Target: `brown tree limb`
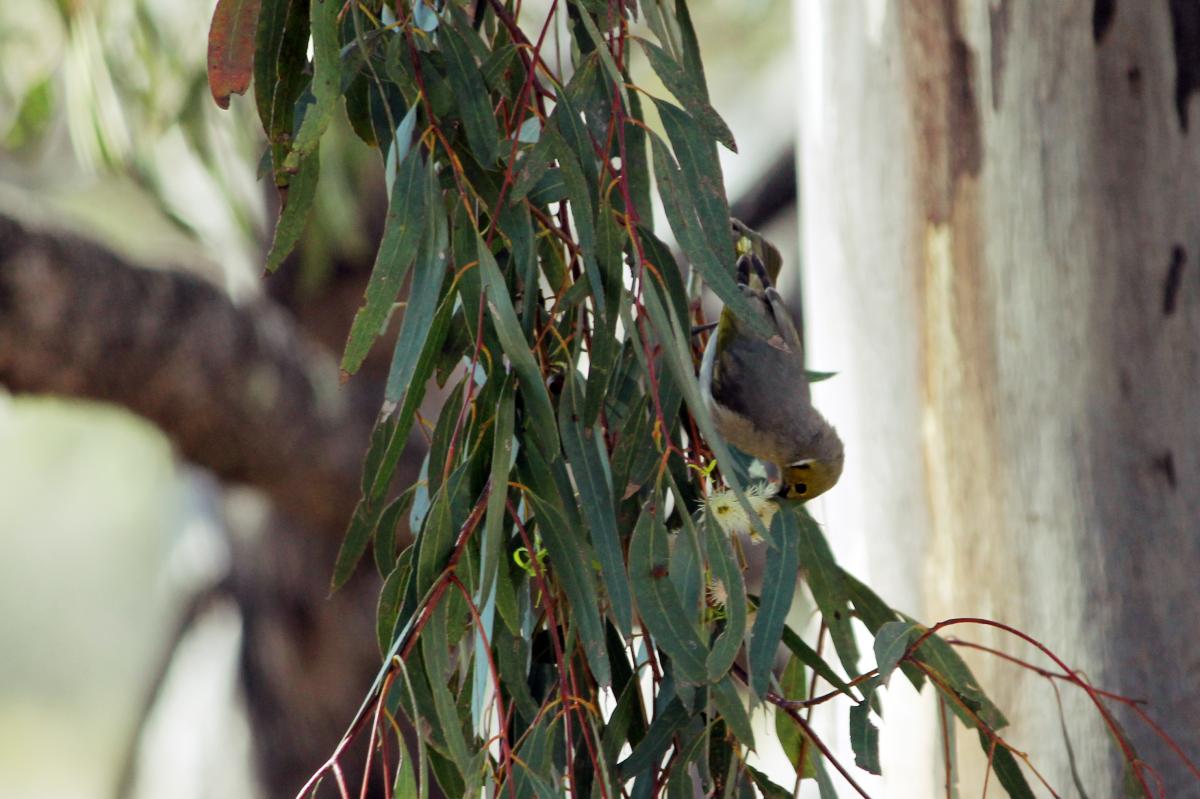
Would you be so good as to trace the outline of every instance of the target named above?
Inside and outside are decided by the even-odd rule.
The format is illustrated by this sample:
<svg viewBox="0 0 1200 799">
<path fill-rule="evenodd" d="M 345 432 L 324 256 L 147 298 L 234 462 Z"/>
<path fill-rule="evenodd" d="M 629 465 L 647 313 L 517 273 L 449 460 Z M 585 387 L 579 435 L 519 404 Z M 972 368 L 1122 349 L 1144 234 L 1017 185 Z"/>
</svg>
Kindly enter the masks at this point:
<svg viewBox="0 0 1200 799">
<path fill-rule="evenodd" d="M 0 214 L 0 385 L 14 392 L 48 394 L 109 402 L 125 407 L 158 425 L 186 457 L 227 481 L 244 482 L 263 489 L 278 507 L 313 528 L 340 534 L 359 494 L 360 464 L 373 414 L 347 389 L 339 389 L 335 362 L 272 303 L 261 299 L 240 307 L 218 288 L 186 273 L 137 267 L 100 245 L 59 232 L 43 232 Z"/>
</svg>

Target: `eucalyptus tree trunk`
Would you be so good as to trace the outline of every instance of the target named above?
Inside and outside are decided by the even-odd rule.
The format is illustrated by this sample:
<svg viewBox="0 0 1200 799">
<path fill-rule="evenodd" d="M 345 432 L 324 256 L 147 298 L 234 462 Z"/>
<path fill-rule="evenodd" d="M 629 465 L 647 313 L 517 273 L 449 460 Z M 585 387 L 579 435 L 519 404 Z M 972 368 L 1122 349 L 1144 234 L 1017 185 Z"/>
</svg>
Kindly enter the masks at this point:
<svg viewBox="0 0 1200 799">
<path fill-rule="evenodd" d="M 952 616 L 985 616 L 1016 626 L 1042 641 L 1102 688 L 1149 700 L 1149 710 L 1191 754 L 1200 753 L 1200 645 L 1200 278 L 1193 263 L 1200 248 L 1200 109 L 1189 101 L 1200 78 L 1200 2 L 1057 0 L 1046 2 L 923 0 L 804 0 L 797 7 L 806 314 L 813 368 L 840 370 L 838 377 L 817 387 L 817 399 L 846 439 L 846 473 L 821 510 L 840 557 L 900 607 L 929 622 Z M 1075 794 L 1054 693 L 1044 679 L 985 655 L 970 659 L 981 682 L 1014 723 L 1008 736 L 1065 796 Z M 943 782 L 935 716 L 894 685 L 883 740 L 891 795 L 939 795 Z M 1088 701 L 1061 687 L 1079 775 L 1091 796 L 1119 795 L 1119 757 Z M 1116 712 L 1173 797 L 1197 791 L 1183 767 L 1134 717 Z M 947 631 L 1048 666 L 1036 651 L 1011 637 L 964 628 Z M 959 734 L 962 795 L 978 795 L 977 743 Z"/>
</svg>

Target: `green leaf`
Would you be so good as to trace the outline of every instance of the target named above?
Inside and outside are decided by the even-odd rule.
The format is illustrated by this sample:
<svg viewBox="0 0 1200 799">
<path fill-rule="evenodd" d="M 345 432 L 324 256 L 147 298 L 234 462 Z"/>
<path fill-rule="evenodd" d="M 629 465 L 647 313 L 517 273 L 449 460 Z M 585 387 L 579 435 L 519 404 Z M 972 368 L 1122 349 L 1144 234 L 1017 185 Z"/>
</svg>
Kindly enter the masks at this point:
<svg viewBox="0 0 1200 799">
<path fill-rule="evenodd" d="M 278 178 L 283 175 L 282 167 L 293 130 L 296 103 L 306 84 L 307 49 L 310 27 L 307 0 L 263 0 L 259 17 L 254 60 L 254 86 L 257 109 L 268 141 L 271 145 L 272 162 Z"/>
<path fill-rule="evenodd" d="M 489 168 L 495 164 L 499 154 L 499 139 L 490 97 L 480 68 L 476 63 L 468 43 L 455 26 L 444 25 L 439 28 L 439 41 L 446 58 L 447 77 L 450 81 L 471 149 L 482 167 Z"/>
<path fill-rule="evenodd" d="M 724 121 L 709 103 L 704 91 L 695 82 L 693 78 L 662 48 L 644 39 L 639 38 L 638 42 L 645 52 L 653 68 L 669 91 L 681 102 L 687 111 L 697 122 L 708 136 L 724 145 L 730 151 L 737 152 L 737 147 L 733 135 Z"/>
<path fill-rule="evenodd" d="M 795 510 L 783 504 L 773 516 L 770 527 L 770 551 L 766 561 L 760 605 L 751 633 L 748 651 L 749 686 L 761 697 L 768 689 L 770 673 L 793 598 L 799 572 L 799 558 L 797 544 L 799 534 Z"/>
<path fill-rule="evenodd" d="M 285 189 L 281 190 L 282 204 L 271 247 L 266 259 L 266 271 L 275 272 L 293 250 L 303 234 L 315 199 L 320 173 L 319 149 L 315 149 L 301 162 L 297 174 L 291 177 Z"/>
<path fill-rule="evenodd" d="M 314 56 L 312 91 L 314 103 L 308 108 L 291 150 L 284 161 L 284 168 L 288 171 L 295 171 L 303 158 L 315 149 L 332 119 L 341 90 L 341 66 L 338 14 L 342 6 L 340 0 L 310 0 L 310 22 Z"/>
<path fill-rule="evenodd" d="M 677 593 L 668 578 L 670 548 L 666 529 L 657 506 L 657 499 L 652 498 L 645 506 L 635 528 L 629 548 L 629 571 L 634 595 L 643 624 L 658 645 L 671 659 L 679 685 L 701 685 L 707 680 L 705 647 L 691 624 L 679 624 L 681 619 L 688 618 Z"/>
<path fill-rule="evenodd" d="M 612 680 L 605 646 L 603 624 L 600 617 L 594 579 L 591 568 L 592 550 L 566 523 L 562 515 L 553 505 L 534 495 L 530 500 L 538 520 L 538 526 L 555 574 L 567 595 L 571 614 L 572 629 L 577 631 L 593 674 L 600 685 L 608 685 Z"/>
<path fill-rule="evenodd" d="M 971 671 L 963 660 L 945 640 L 933 634 L 923 642 L 914 653 L 915 657 L 924 663 L 940 676 L 958 698 L 951 697 L 948 703 L 968 728 L 978 728 L 977 721 L 961 707 L 963 703 L 994 731 L 1007 726 L 1008 722 L 997 706 L 985 695 Z"/>
<path fill-rule="evenodd" d="M 716 683 L 711 688 L 712 701 L 728 726 L 729 731 L 735 736 L 740 744 L 749 749 L 755 748 L 753 733 L 748 713 L 736 689 L 731 675 L 726 675 L 723 679 Z"/>
<path fill-rule="evenodd" d="M 393 641 L 396 623 L 405 592 L 407 581 L 411 573 L 411 560 L 414 548 L 410 545 L 397 560 L 396 566 L 387 577 L 381 590 L 377 610 L 377 638 L 381 653 L 387 653 Z"/>
<path fill-rule="evenodd" d="M 653 218 L 651 199 L 651 180 L 649 162 L 647 152 L 647 134 L 643 127 L 630 121 L 644 119 L 641 102 L 638 92 L 630 94 L 630 107 L 625 126 L 625 148 L 621 171 L 628 178 L 630 198 L 633 204 L 634 220 L 650 224 Z"/>
<path fill-rule="evenodd" d="M 469 782 L 471 771 L 469 764 L 471 759 L 463 731 L 463 721 L 459 716 L 447 682 L 453 674 L 450 664 L 447 646 L 447 611 L 450 604 L 444 601 L 436 606 L 429 615 L 429 619 L 422 634 L 420 647 L 429 681 L 440 732 L 444 738 L 455 766 L 465 782 Z"/>
<path fill-rule="evenodd" d="M 411 387 L 424 347 L 433 328 L 446 273 L 448 241 L 447 221 L 434 184 L 429 183 L 430 195 L 426 202 L 429 208 L 426 229 L 418 250 L 412 282 L 392 357 L 385 389 L 385 402 L 397 404 Z"/>
<path fill-rule="evenodd" d="M 919 626 L 913 623 L 904 621 L 892 621 L 881 626 L 875 637 L 873 647 L 880 679 L 885 685 L 910 645 L 919 634 Z"/>
<path fill-rule="evenodd" d="M 707 662 L 709 680 L 718 680 L 727 673 L 741 647 L 747 629 L 747 614 L 744 582 L 729 542 L 710 515 L 706 514 L 704 528 L 706 532 L 706 551 L 713 579 L 719 581 L 723 587 L 727 597 L 725 604 L 725 628 L 713 644 Z"/>
<path fill-rule="evenodd" d="M 814 776 L 810 761 L 806 758 L 802 766 L 801 759 L 804 738 L 801 728 L 783 708 L 775 708 L 773 713 L 776 736 L 784 752 L 794 769 L 805 778 Z M 780 678 L 780 690 L 783 697 L 795 701 L 807 699 L 807 673 L 801 660 L 793 655 L 789 660 Z"/>
<path fill-rule="evenodd" d="M 772 782 L 766 774 L 748 765 L 747 769 L 755 785 L 761 794 L 766 799 L 791 799 L 792 792 Z"/>
<path fill-rule="evenodd" d="M 480 558 L 480 596 L 489 596 L 497 579 L 504 579 L 501 573 L 504 563 L 504 542 L 503 537 L 509 477 L 515 457 L 514 434 L 515 420 L 515 401 L 512 381 L 505 381 L 496 410 L 492 452 L 490 462 L 490 491 L 487 502 Z"/>
<path fill-rule="evenodd" d="M 562 137 L 552 130 L 547 130 L 545 136 L 551 140 L 553 151 L 560 165 L 560 173 L 565 183 L 579 242 L 584 268 L 588 278 L 588 286 L 593 294 L 599 309 L 606 308 L 605 286 L 596 255 L 597 247 L 591 192 L 579 160 L 582 156 L 572 152 Z"/>
<path fill-rule="evenodd" d="M 416 774 L 416 768 L 413 758 L 405 746 L 401 756 L 401 761 L 396 773 L 393 785 L 393 799 L 417 799 L 419 795 L 417 787 Z"/>
<path fill-rule="evenodd" d="M 709 248 L 719 261 L 733 267 L 736 261 L 730 229 L 730 216 L 721 167 L 715 143 L 706 137 L 702 129 L 688 113 L 667 101 L 654 100 L 695 208 L 699 224 Z"/>
<path fill-rule="evenodd" d="M 609 78 L 617 88 L 625 108 L 629 108 L 629 101 L 624 84 L 624 79 L 608 47 L 589 12 L 576 0 L 575 4 L 580 7 L 579 18 L 593 43 L 603 66 Z"/>
<path fill-rule="evenodd" d="M 365 303 L 355 315 L 341 364 L 342 371 L 352 374 L 357 371 L 366 357 L 376 337 L 380 335 L 409 268 L 415 259 L 425 230 L 426 216 L 431 195 L 432 165 L 426 167 L 418 149 L 410 151 L 400 166 L 390 199 L 383 235 L 365 294 Z"/>
<path fill-rule="evenodd" d="M 858 653 L 851 622 L 851 615 L 847 597 L 848 593 L 842 579 L 842 571 L 837 565 L 827 542 L 819 527 L 805 509 L 797 506 L 799 548 L 802 567 L 815 601 L 828 628 L 840 660 L 848 675 L 853 676 L 858 674 Z"/>
<path fill-rule="evenodd" d="M 581 385 L 578 376 L 568 375 L 566 389 L 559 406 L 559 421 L 564 449 L 580 494 L 580 505 L 600 564 L 603 580 L 614 615 L 621 633 L 628 638 L 632 632 L 632 600 L 615 515 L 615 506 L 602 431 L 584 425 L 582 417 Z"/>
<path fill-rule="evenodd" d="M 992 760 L 992 770 L 996 775 L 1001 785 L 1006 791 L 1011 799 L 1035 799 L 1035 795 L 1025 777 L 1015 757 L 1007 748 L 995 743 L 994 751 L 991 756 Z M 992 749 L 993 743 L 981 729 L 978 733 L 981 746 L 986 756 Z"/>
<path fill-rule="evenodd" d="M 803 641 L 801 637 L 789 627 L 785 626 L 782 637 L 783 644 L 805 665 L 812 669 L 829 684 L 852 699 L 857 700 L 852 688 L 819 656 L 813 648 Z"/>
<path fill-rule="evenodd" d="M 641 741 L 634 747 L 630 755 L 618 765 L 622 780 L 632 779 L 656 767 L 663 756 L 673 743 L 674 736 L 688 721 L 690 715 L 676 696 L 654 718 Z"/>
<path fill-rule="evenodd" d="M 767 338 L 774 334 L 769 323 L 755 311 L 736 284 L 732 274 L 735 265 L 729 236 L 725 235 L 725 246 L 717 250 L 710 248 L 701 229 L 691 195 L 692 189 L 687 186 L 679 169 L 667 148 L 656 135 L 650 137 L 656 179 L 664 209 L 674 235 L 694 268 L 698 269 L 705 282 L 724 303 L 752 330 Z M 728 257 L 723 260 L 721 254 L 728 250 Z"/>
<path fill-rule="evenodd" d="M 557 451 L 559 446 L 554 413 L 539 366 L 524 336 L 511 301 L 507 286 L 492 254 L 482 239 L 477 237 L 477 250 L 486 303 L 499 341 L 510 361 L 520 383 L 526 410 L 532 418 L 532 429 L 548 451 Z"/>
<path fill-rule="evenodd" d="M 849 725 L 851 745 L 855 755 L 855 764 L 871 774 L 880 775 L 881 771 L 878 748 L 879 744 L 879 730 L 869 719 L 870 707 L 868 702 L 851 706 L 849 713 Z"/>
</svg>

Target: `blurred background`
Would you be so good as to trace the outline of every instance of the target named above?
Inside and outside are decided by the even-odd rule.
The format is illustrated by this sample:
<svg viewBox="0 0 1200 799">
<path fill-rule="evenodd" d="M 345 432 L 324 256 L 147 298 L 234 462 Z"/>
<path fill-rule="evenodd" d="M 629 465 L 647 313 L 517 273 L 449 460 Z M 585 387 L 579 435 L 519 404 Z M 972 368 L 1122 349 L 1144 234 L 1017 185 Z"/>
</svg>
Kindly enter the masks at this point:
<svg viewBox="0 0 1200 799">
<path fill-rule="evenodd" d="M 845 475 L 816 508 L 841 562 L 897 607 L 929 622 L 958 615 L 993 618 L 1029 632 L 1102 687 L 1140 700 L 1194 758 L 1200 750 L 1200 612 L 1200 290 L 1193 263 L 1200 246 L 1195 91 L 1200 85 L 1200 5 L 1192 2 L 868 0 L 692 2 L 713 102 L 738 139 L 739 155 L 722 154 L 733 211 L 785 250 L 785 294 L 803 311 L 812 368 L 839 373 L 813 390 L 848 446 Z M 251 100 L 235 97 L 229 112 L 213 105 L 203 74 L 210 6 L 142 0 L 0 3 L 0 387 L 0 511 L 0 797 L 286 797 L 330 752 L 375 668 L 372 603 L 379 587 L 370 568 L 330 601 L 324 595 L 387 363 L 372 363 L 340 389 L 334 364 L 364 285 L 384 206 L 379 159 L 343 130 L 322 151 L 322 189 L 303 243 L 277 276 L 261 276 L 278 200 L 256 176 L 262 144 Z M 969 659 L 982 684 L 1014 722 L 1010 736 L 1062 795 L 1116 796 L 1124 779 L 1120 756 L 1088 700 L 1000 659 L 976 652 Z M 883 779 L 863 782 L 877 796 L 979 795 L 986 758 L 964 734 L 943 754 L 935 705 L 897 685 L 886 690 Z M 1196 773 L 1124 706 L 1115 712 L 1169 796 L 1194 795 Z M 1047 666 L 1039 652 L 1003 633 L 964 627 L 957 636 Z M 832 716 L 821 723 L 844 747 L 845 731 Z"/>
</svg>

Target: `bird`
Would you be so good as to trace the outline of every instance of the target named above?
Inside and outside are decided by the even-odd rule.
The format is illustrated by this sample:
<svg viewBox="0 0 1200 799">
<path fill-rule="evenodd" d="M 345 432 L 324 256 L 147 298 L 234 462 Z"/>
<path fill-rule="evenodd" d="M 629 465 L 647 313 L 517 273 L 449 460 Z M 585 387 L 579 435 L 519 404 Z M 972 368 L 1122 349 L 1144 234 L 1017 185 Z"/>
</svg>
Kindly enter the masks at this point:
<svg viewBox="0 0 1200 799">
<path fill-rule="evenodd" d="M 780 481 L 779 497 L 807 501 L 829 490 L 839 480 L 844 464 L 844 446 L 835 429 L 813 405 L 800 335 L 790 314 L 772 283 L 772 277 L 758 252 L 774 253 L 778 264 L 778 251 L 759 237 L 750 238 L 736 220 L 733 224 L 737 251 L 737 285 L 754 310 L 767 319 L 774 334 L 764 337 L 740 320 L 726 307 L 705 347 L 699 378 L 703 398 L 721 438 L 759 460 L 775 465 Z"/>
</svg>

